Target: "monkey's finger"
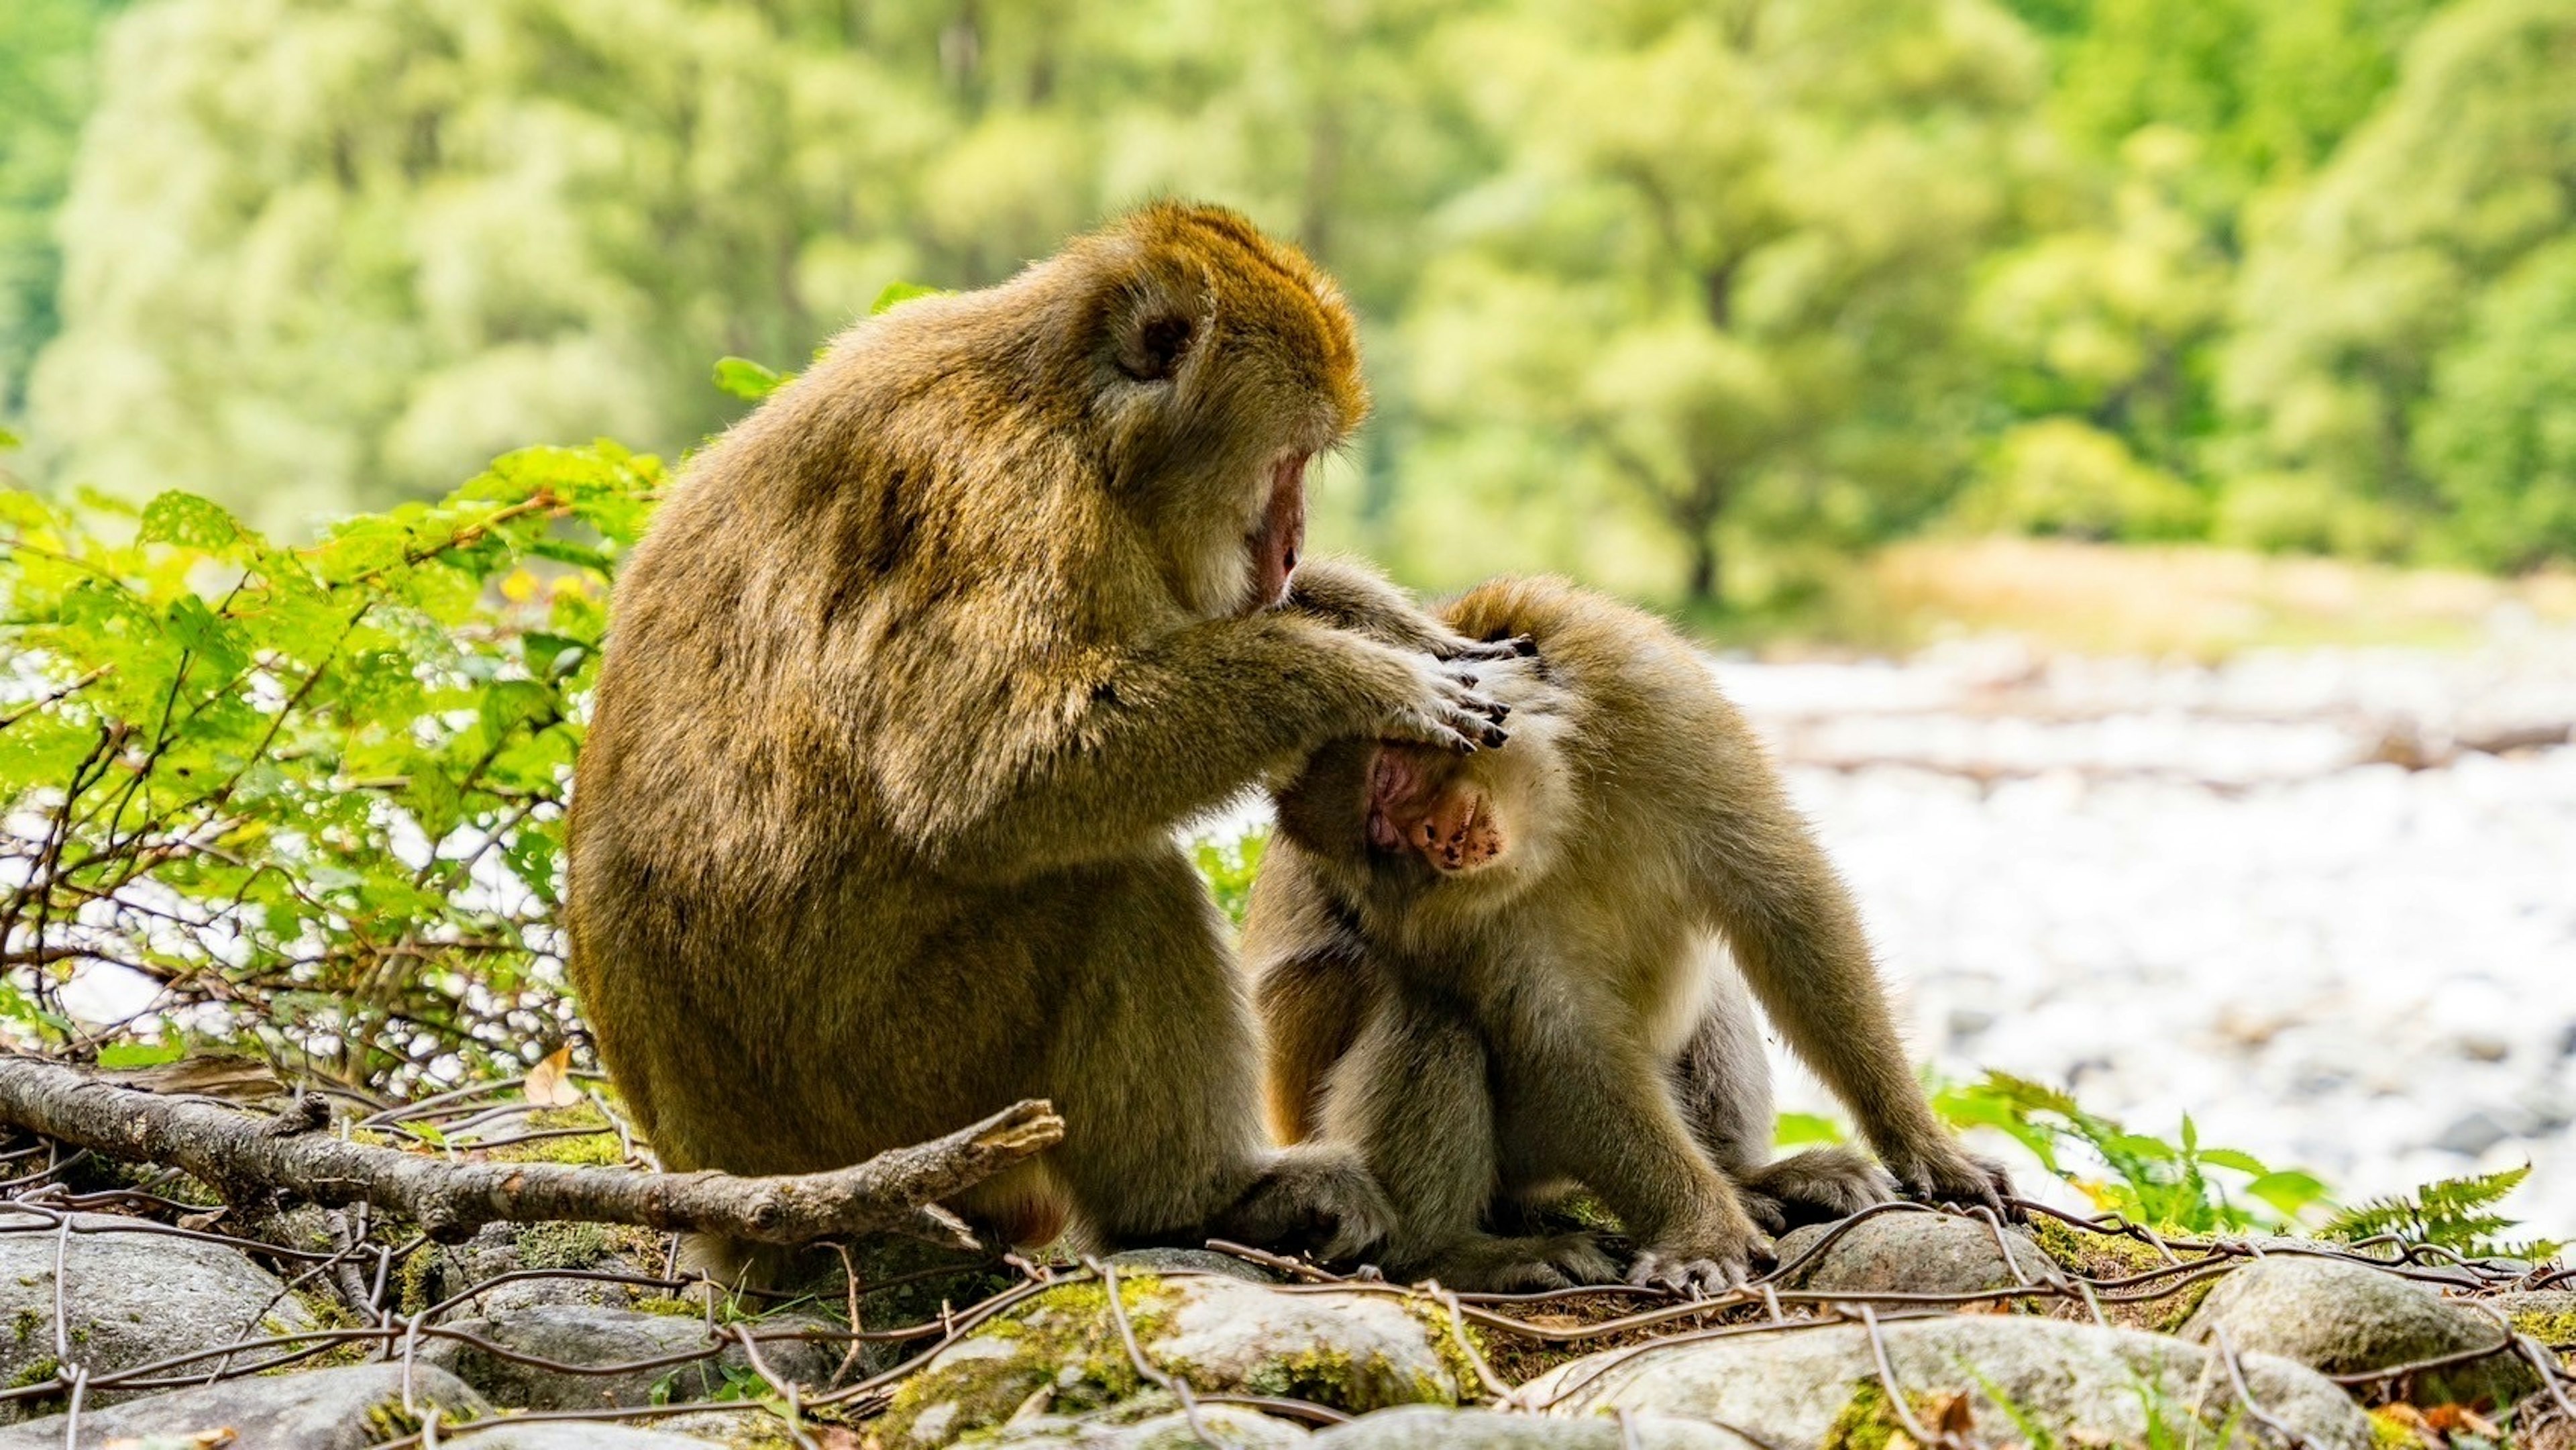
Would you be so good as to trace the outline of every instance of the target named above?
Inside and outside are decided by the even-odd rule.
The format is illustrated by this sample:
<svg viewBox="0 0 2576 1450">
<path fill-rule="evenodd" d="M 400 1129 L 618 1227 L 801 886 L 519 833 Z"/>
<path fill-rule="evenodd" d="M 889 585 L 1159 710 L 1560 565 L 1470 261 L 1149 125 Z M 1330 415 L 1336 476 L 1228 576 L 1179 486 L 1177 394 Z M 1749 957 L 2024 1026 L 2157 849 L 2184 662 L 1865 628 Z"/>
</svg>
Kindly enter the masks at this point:
<svg viewBox="0 0 2576 1450">
<path fill-rule="evenodd" d="M 1526 634 L 1509 638 L 1489 641 L 1458 637 L 1441 645 L 1434 651 L 1444 659 L 1500 661 L 1534 656 L 1537 652 L 1534 641 Z"/>
</svg>

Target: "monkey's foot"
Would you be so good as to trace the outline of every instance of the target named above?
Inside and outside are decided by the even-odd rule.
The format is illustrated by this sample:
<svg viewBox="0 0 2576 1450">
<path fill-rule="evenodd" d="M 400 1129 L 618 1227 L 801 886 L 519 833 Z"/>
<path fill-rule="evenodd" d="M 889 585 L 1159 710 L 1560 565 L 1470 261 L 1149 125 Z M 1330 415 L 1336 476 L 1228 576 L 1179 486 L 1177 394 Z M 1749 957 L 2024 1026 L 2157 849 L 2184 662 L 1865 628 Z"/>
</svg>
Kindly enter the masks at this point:
<svg viewBox="0 0 2576 1450">
<path fill-rule="evenodd" d="M 1906 1194 L 1929 1202 L 1967 1208 L 1982 1206 L 2013 1219 L 2023 1216 L 2008 1203 L 2014 1192 L 2008 1169 L 1996 1161 L 1970 1153 L 1945 1138 L 1917 1153 L 1882 1151 L 1881 1156 Z"/>
<path fill-rule="evenodd" d="M 1626 1276 L 1629 1284 L 1657 1288 L 1695 1297 L 1726 1292 L 1748 1282 L 1757 1266 L 1767 1269 L 1776 1259 L 1772 1241 L 1746 1221 L 1741 1227 L 1719 1226 L 1686 1235 L 1674 1236 L 1640 1251 Z"/>
<path fill-rule="evenodd" d="M 1409 1274 L 1410 1278 L 1435 1280 L 1448 1289 L 1488 1293 L 1540 1293 L 1586 1285 L 1619 1283 L 1617 1265 L 1587 1231 L 1535 1236 L 1475 1235 L 1447 1249 Z"/>
<path fill-rule="evenodd" d="M 1219 1236 L 1262 1247 L 1309 1247 L 1327 1261 L 1352 1261 L 1383 1243 L 1395 1223 L 1394 1211 L 1377 1183 L 1354 1153 L 1315 1145 L 1303 1145 L 1279 1151 L 1214 1227 Z"/>
<path fill-rule="evenodd" d="M 1898 1185 L 1892 1175 L 1854 1147 L 1836 1146 L 1809 1150 L 1755 1169 L 1737 1181 L 1748 1214 L 1767 1232 L 1778 1234 L 1801 1224 L 1839 1219 L 1894 1198 Z"/>
</svg>

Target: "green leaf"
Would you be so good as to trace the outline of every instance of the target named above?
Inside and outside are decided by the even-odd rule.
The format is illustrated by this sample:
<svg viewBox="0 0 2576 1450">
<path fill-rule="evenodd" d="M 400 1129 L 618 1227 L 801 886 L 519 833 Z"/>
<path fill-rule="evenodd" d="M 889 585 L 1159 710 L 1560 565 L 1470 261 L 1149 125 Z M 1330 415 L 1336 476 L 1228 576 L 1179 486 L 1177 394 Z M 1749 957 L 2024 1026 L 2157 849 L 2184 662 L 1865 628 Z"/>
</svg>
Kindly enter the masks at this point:
<svg viewBox="0 0 2576 1450">
<path fill-rule="evenodd" d="M 1839 1123 L 1824 1115 L 1798 1112 L 1779 1113 L 1775 1128 L 1775 1146 L 1784 1149 L 1823 1144 L 1836 1144 L 1846 1141 L 1847 1135 Z"/>
<path fill-rule="evenodd" d="M 729 355 L 719 359 L 714 366 L 713 379 L 719 389 L 733 396 L 755 402 L 761 401 L 793 379 L 794 375 L 781 373 L 751 360 Z"/>
<path fill-rule="evenodd" d="M 870 316 L 880 315 L 905 302 L 919 298 L 947 295 L 945 289 L 897 280 L 887 285 L 878 295 L 870 307 Z"/>
<path fill-rule="evenodd" d="M 2201 1149 L 2198 1156 L 2202 1163 L 2258 1176 L 2270 1174 L 2270 1167 L 2249 1154 L 2237 1150 L 2222 1148 Z"/>
<path fill-rule="evenodd" d="M 0 428 L 0 449 L 14 449 L 22 446 L 22 441 L 17 435 L 5 428 Z"/>
<path fill-rule="evenodd" d="M 246 666 L 249 658 L 234 638 L 232 629 L 194 595 L 183 595 L 171 602 L 166 619 L 171 635 L 207 665 L 209 673 L 218 681 L 234 676 Z"/>
<path fill-rule="evenodd" d="M 209 551 L 223 550 L 245 538 L 245 531 L 227 510 L 208 499 L 176 490 L 159 494 L 143 508 L 138 537 L 142 543 L 161 543 Z"/>
<path fill-rule="evenodd" d="M 176 1061 L 185 1055 L 186 1048 L 183 1042 L 174 1041 L 160 1044 L 121 1043 L 103 1047 L 98 1054 L 98 1066 L 110 1069 L 125 1069 L 155 1066 Z"/>
<path fill-rule="evenodd" d="M 2328 1196 L 2328 1186 L 2313 1175 L 2294 1170 L 2262 1174 L 2246 1185 L 2246 1193 L 2270 1205 L 2286 1219 L 2294 1219 L 2305 1210 L 2325 1202 Z"/>
</svg>

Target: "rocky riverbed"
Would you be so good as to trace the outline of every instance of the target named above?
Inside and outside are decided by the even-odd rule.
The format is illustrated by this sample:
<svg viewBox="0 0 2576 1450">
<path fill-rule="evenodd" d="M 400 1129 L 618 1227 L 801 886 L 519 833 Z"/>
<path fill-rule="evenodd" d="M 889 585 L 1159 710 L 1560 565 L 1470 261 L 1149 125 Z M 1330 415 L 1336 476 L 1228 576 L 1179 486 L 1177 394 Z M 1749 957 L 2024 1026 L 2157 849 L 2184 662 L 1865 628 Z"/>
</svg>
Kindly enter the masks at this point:
<svg viewBox="0 0 2576 1450">
<path fill-rule="evenodd" d="M 2576 751 L 2564 742 L 2576 712 L 2576 634 L 2504 619 L 2473 650 L 2313 650 L 2245 654 L 2219 666 L 2041 656 L 2008 642 L 1961 643 L 1900 663 L 1717 663 L 1726 687 L 1775 746 L 1795 791 L 1855 887 L 1890 975 L 1905 992 L 1917 1050 L 1955 1077 L 1990 1066 L 2074 1087 L 2087 1106 L 2168 1136 L 2188 1111 L 2204 1137 L 2320 1173 L 2350 1198 L 2399 1191 L 2431 1178 L 2531 1161 L 2537 1170 L 2509 1206 L 2545 1235 L 2576 1236 Z M 1810 1081 L 1782 1074 L 1790 1106 L 1827 1106 Z"/>
</svg>

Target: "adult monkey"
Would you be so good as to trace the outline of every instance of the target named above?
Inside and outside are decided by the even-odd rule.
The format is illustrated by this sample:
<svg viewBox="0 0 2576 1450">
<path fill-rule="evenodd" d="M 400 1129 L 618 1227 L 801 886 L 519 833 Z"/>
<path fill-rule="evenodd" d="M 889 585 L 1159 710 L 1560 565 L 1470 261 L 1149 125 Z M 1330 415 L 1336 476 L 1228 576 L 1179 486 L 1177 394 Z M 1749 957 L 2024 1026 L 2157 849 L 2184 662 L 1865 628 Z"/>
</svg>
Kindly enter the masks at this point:
<svg viewBox="0 0 2576 1450">
<path fill-rule="evenodd" d="M 1333 1255 L 1358 1253 L 1386 1230 L 1383 1196 L 1346 1149 L 1270 1147 L 1259 1113 L 1253 1019 L 1205 889 L 1170 837 L 1174 826 L 1341 735 L 1388 735 L 1464 751 L 1502 742 L 1501 714 L 1460 664 L 1331 625 L 1333 601 L 1383 592 L 1358 574 L 1299 574 L 1321 611 L 1280 610 L 1300 560 L 1307 460 L 1343 438 L 1366 412 L 1351 316 L 1335 288 L 1304 256 L 1218 208 L 1152 205 L 990 290 L 913 302 L 860 326 L 696 460 L 622 577 L 571 813 L 569 960 L 605 1062 L 666 1166 L 765 1174 L 826 1169 L 953 1129 L 1021 1097 L 1052 1097 L 1068 1122 L 1061 1145 L 952 1204 L 997 1239 L 1042 1243 L 1070 1213 L 1087 1244 L 1311 1234 Z M 1454 660 L 1501 653 L 1421 623 L 1414 641 Z M 698 1245 L 701 1261 L 730 1269 L 725 1245 Z"/>
</svg>

